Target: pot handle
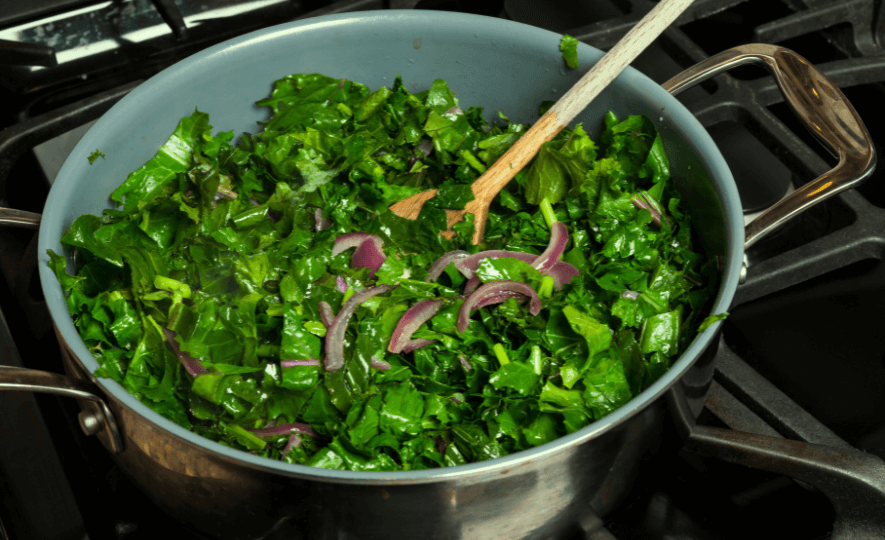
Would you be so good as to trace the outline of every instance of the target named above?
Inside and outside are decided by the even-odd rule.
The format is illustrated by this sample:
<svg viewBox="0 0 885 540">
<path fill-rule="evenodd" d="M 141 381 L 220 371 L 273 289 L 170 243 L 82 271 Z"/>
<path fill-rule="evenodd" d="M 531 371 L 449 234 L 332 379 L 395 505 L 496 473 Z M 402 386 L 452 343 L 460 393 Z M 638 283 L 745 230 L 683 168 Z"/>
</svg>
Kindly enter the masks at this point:
<svg viewBox="0 0 885 540">
<path fill-rule="evenodd" d="M 833 83 L 808 61 L 791 50 L 768 44 L 746 44 L 719 53 L 680 73 L 663 84 L 663 88 L 674 95 L 696 84 L 737 66 L 748 64 L 762 64 L 771 72 L 791 109 L 811 132 L 839 161 L 835 168 L 786 196 L 763 213 L 746 227 L 744 250 L 785 222 L 814 205 L 845 190 L 860 184 L 873 172 L 876 164 L 876 151 L 866 127 L 849 101 Z"/>
<path fill-rule="evenodd" d="M 108 434 L 111 445 L 111 452 L 116 455 L 122 452 L 123 447 L 120 432 L 114 417 L 106 403 L 95 394 L 95 387 L 90 383 L 62 375 L 48 372 L 10 366 L 0 366 L 0 390 L 40 392 L 84 399 L 95 402 L 99 409 L 97 412 L 83 411 L 78 416 L 81 428 L 88 435 L 94 435 L 104 428 Z"/>
<path fill-rule="evenodd" d="M 0 226 L 9 226 L 37 230 L 42 216 L 40 214 L 19 210 L 7 208 L 0 208 Z"/>
</svg>

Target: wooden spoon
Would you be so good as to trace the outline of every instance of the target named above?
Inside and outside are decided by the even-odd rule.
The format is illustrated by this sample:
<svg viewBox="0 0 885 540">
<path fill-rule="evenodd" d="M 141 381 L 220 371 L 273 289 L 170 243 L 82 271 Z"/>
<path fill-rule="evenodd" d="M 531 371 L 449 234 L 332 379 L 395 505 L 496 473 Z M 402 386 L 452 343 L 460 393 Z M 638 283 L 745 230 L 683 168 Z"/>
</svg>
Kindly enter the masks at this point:
<svg viewBox="0 0 885 540">
<path fill-rule="evenodd" d="M 448 210 L 448 230 L 441 233 L 448 238 L 453 237 L 452 225 L 462 220 L 465 213 L 475 214 L 473 241 L 474 246 L 482 241 L 489 206 L 496 195 L 536 154 L 543 143 L 552 139 L 594 99 L 649 45 L 691 4 L 693 0 L 662 0 L 647 14 L 566 93 L 508 150 L 485 172 L 471 186 L 476 199 L 468 203 L 463 210 Z M 416 220 L 424 203 L 436 195 L 438 190 L 433 189 L 419 193 L 398 202 L 388 207 L 398 216 Z"/>
</svg>

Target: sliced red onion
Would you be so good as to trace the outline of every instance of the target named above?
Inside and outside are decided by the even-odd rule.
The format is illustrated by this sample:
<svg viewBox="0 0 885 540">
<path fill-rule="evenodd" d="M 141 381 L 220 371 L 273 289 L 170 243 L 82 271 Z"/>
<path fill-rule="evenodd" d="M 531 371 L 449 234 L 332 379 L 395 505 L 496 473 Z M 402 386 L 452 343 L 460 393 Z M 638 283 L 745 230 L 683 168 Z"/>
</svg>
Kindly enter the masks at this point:
<svg viewBox="0 0 885 540">
<path fill-rule="evenodd" d="M 433 145 L 430 140 L 423 140 L 415 147 L 415 151 L 408 162 L 407 169 L 411 170 L 411 169 L 418 160 L 428 156 L 432 153 Z M 419 174 L 418 182 L 423 175 L 423 169 Z"/>
<path fill-rule="evenodd" d="M 580 274 L 578 270 L 574 265 L 561 261 L 557 261 L 552 268 L 549 268 L 546 272 L 547 275 L 553 277 L 556 290 L 561 290 L 563 285 L 569 284 L 573 278 Z"/>
<path fill-rule="evenodd" d="M 285 367 L 308 366 L 319 366 L 320 364 L 319 360 L 311 358 L 304 360 L 289 360 L 281 361 L 281 367 L 287 368 Z"/>
<path fill-rule="evenodd" d="M 323 211 L 321 208 L 317 208 L 314 213 L 315 223 L 315 232 L 320 232 L 327 229 L 331 226 L 331 222 L 323 218 Z"/>
<path fill-rule="evenodd" d="M 454 114 L 458 115 L 463 114 L 463 110 L 459 107 L 457 105 L 445 111 L 444 114 Z"/>
<path fill-rule="evenodd" d="M 461 364 L 464 368 L 466 371 L 470 371 L 474 368 L 472 366 L 464 355 L 458 355 L 458 358 Z"/>
<path fill-rule="evenodd" d="M 385 361 L 372 358 L 370 362 L 370 367 L 381 370 L 388 370 L 392 367 L 389 363 Z"/>
<path fill-rule="evenodd" d="M 383 241 L 380 237 L 367 233 L 362 233 L 356 232 L 340 235 L 334 239 L 335 245 L 332 250 L 332 257 L 336 256 L 345 251 L 351 248 L 357 248 L 366 240 L 371 239 L 375 244 L 378 251 L 381 251 L 383 247 Z"/>
<path fill-rule="evenodd" d="M 655 225 L 660 226 L 661 222 L 661 217 L 660 213 L 647 202 L 643 197 L 639 196 L 635 198 L 631 199 L 631 201 L 636 208 L 648 210 L 651 213 L 653 222 Z"/>
<path fill-rule="evenodd" d="M 204 367 L 200 361 L 181 350 L 179 343 L 175 340 L 176 333 L 166 328 L 162 328 L 163 332 L 167 341 L 182 364 L 191 376 L 196 377 L 200 375 L 209 373 L 209 371 Z"/>
<path fill-rule="evenodd" d="M 318 304 L 319 311 L 322 322 L 327 329 L 334 323 L 335 315 L 329 303 L 321 300 Z"/>
<path fill-rule="evenodd" d="M 477 309 L 495 303 L 500 303 L 512 297 L 525 296 L 531 298 L 530 309 L 531 315 L 536 316 L 541 310 L 541 301 L 534 289 L 523 283 L 512 281 L 495 281 L 481 286 L 465 300 L 459 313 L 457 327 L 458 333 L 463 333 L 468 327 L 471 313 L 473 309 Z"/>
<path fill-rule="evenodd" d="M 422 338 L 418 339 L 409 340 L 402 349 L 402 352 L 408 354 L 419 348 L 437 343 L 437 340 L 432 340 Z"/>
<path fill-rule="evenodd" d="M 257 207 L 261 205 L 261 204 L 258 200 L 253 197 L 249 199 L 251 200 L 250 201 L 254 207 Z"/>
<path fill-rule="evenodd" d="M 488 296 L 484 298 L 473 306 L 473 309 L 480 309 L 487 306 L 502 303 L 508 299 L 515 298 L 521 300 L 525 299 L 523 295 L 508 291 L 496 295 Z"/>
<path fill-rule="evenodd" d="M 268 428 L 254 429 L 249 430 L 255 435 L 260 438 L 269 438 L 281 435 L 298 434 L 304 434 L 314 438 L 319 438 L 318 434 L 310 425 L 302 423 L 291 423 L 287 424 L 283 424 Z"/>
<path fill-rule="evenodd" d="M 339 276 L 336 276 L 336 286 L 339 292 L 343 294 L 347 291 L 348 287 L 346 282 L 343 277 Z"/>
<path fill-rule="evenodd" d="M 463 293 L 465 295 L 469 295 L 479 287 L 482 283 L 478 277 L 474 275 L 473 277 L 469 279 L 465 286 Z"/>
<path fill-rule="evenodd" d="M 439 311 L 443 302 L 439 300 L 421 300 L 408 309 L 400 319 L 396 328 L 392 334 L 388 349 L 391 352 L 397 354 L 403 351 L 405 346 L 410 342 L 412 334 L 422 325 Z M 425 343 L 419 346 L 427 345 L 429 343 Z"/>
<path fill-rule="evenodd" d="M 369 278 L 375 278 L 375 271 L 378 271 L 386 259 L 385 255 L 372 239 L 367 239 L 358 246 L 351 260 L 351 266 L 354 268 L 368 268 L 370 271 L 368 275 Z"/>
<path fill-rule="evenodd" d="M 640 293 L 636 291 L 627 290 L 623 292 L 622 292 L 620 296 L 631 300 L 636 300 L 638 297 Z"/>
<path fill-rule="evenodd" d="M 437 450 L 439 453 L 444 455 L 448 447 L 448 443 L 443 439 L 441 437 L 437 437 L 436 440 L 436 446 Z"/>
<path fill-rule="evenodd" d="M 537 256 L 532 254 L 522 252 L 501 250 L 491 250 L 479 252 L 459 260 L 455 263 L 458 270 L 468 279 L 474 277 L 476 271 L 482 261 L 487 258 L 495 259 L 502 258 L 516 258 L 530 264 L 536 260 Z"/>
<path fill-rule="evenodd" d="M 425 279 L 424 282 L 434 281 L 438 278 L 449 264 L 470 256 L 470 253 L 462 250 L 453 250 L 440 257 L 433 263 L 428 271 L 428 275 Z"/>
<path fill-rule="evenodd" d="M 568 241 L 568 234 L 567 227 L 561 222 L 555 222 L 551 228 L 551 234 L 547 249 L 531 264 L 534 268 L 546 274 L 549 268 L 554 266 L 564 251 Z"/>
<path fill-rule="evenodd" d="M 459 271 L 468 279 L 473 278 L 482 260 L 489 258 L 495 259 L 502 258 L 516 258 L 531 265 L 537 260 L 538 256 L 532 254 L 521 252 L 501 250 L 490 250 L 477 253 L 468 257 L 458 260 L 455 264 Z M 561 290 L 563 285 L 570 283 L 573 278 L 579 274 L 578 269 L 569 263 L 557 260 L 545 273 L 554 278 L 555 286 L 557 290 Z"/>
<path fill-rule="evenodd" d="M 294 448 L 298 447 L 303 443 L 299 435 L 300 434 L 295 433 L 291 435 L 286 446 L 283 450 L 280 459 L 283 460 L 288 453 Z"/>
<path fill-rule="evenodd" d="M 375 296 L 393 290 L 396 286 L 386 285 L 380 285 L 356 293 L 346 302 L 328 330 L 325 339 L 325 346 L 326 352 L 325 367 L 327 371 L 338 371 L 344 364 L 343 348 L 344 344 L 344 337 L 348 322 L 359 304 Z"/>
<path fill-rule="evenodd" d="M 218 201 L 222 198 L 235 199 L 238 197 L 237 193 L 221 187 L 220 186 L 212 200 Z"/>
<path fill-rule="evenodd" d="M 416 150 L 420 150 L 423 155 L 422 157 L 427 157 L 432 153 L 433 149 L 433 144 L 431 140 L 423 140 L 416 146 Z"/>
</svg>

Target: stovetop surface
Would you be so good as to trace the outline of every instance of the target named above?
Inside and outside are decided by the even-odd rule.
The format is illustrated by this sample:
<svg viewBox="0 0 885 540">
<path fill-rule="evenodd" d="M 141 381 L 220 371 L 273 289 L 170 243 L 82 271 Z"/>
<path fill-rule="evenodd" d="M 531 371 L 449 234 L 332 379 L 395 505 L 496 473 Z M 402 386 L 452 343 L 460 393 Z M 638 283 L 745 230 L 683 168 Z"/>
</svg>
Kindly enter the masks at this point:
<svg viewBox="0 0 885 540">
<path fill-rule="evenodd" d="M 885 335 L 879 330 L 885 291 L 879 233 L 885 186 L 879 171 L 864 186 L 812 209 L 749 252 L 751 278 L 740 290 L 723 332 L 724 345 L 852 446 L 885 458 Z M 60 55 L 58 82 L 47 82 L 47 70 L 0 68 L 0 100 L 12 106 L 0 118 L 0 129 L 39 120 L 42 114 L 152 74 L 192 52 L 227 37 L 266 25 L 269 12 L 274 23 L 309 15 L 358 9 L 413 8 L 465 11 L 508 18 L 569 34 L 607 50 L 652 3 L 642 0 L 584 2 L 509 0 L 475 2 L 438 0 L 306 2 L 175 2 L 187 23 L 187 36 L 177 36 L 150 2 L 57 2 L 50 9 L 56 18 L 72 5 L 143 15 L 142 24 L 154 30 L 138 45 L 120 49 L 129 63 L 142 57 L 150 59 L 136 66 L 109 69 L 102 52 L 94 52 L 97 65 L 89 64 L 88 38 L 76 57 Z M 172 534 L 196 536 L 157 509 L 122 474 L 96 439 L 84 436 L 76 423 L 78 408 L 72 400 L 52 396 L 0 393 L 0 410 L 15 412 L 0 416 L 4 444 L 0 446 L 0 538 L 47 538 L 140 539 Z M 785 0 L 773 3 L 760 0 L 697 0 L 693 9 L 633 64 L 659 83 L 706 56 L 744 42 L 775 42 L 801 53 L 838 84 L 866 122 L 878 149 L 885 139 L 879 118 L 885 78 L 885 54 L 880 46 L 882 7 L 866 1 Z M 626 502 L 605 523 L 606 530 L 576 534 L 575 538 L 661 539 L 828 538 L 835 514 L 826 498 L 784 477 L 680 451 L 647 465 Z M 715 79 L 680 96 L 717 141 L 735 175 L 747 213 L 752 214 L 831 167 L 835 162 L 793 118 L 787 106 L 767 89 L 771 82 L 763 70 L 745 67 Z M 10 334 L 0 324 L 0 343 L 7 344 L 0 363 L 61 372 L 60 358 L 48 315 L 40 307 L 39 283 L 28 274 L 28 257 L 33 258 L 33 232 L 0 228 L 0 265 L 6 281 L 0 288 L 0 303 Z M 2 205 L 40 212 L 52 177 L 40 165 L 46 159 L 27 150 L 17 157 L 0 192 Z M 34 19 L 34 9 L 0 20 L 0 39 L 16 38 L 46 44 L 52 39 Z M 191 23 L 221 4 L 240 8 L 243 24 Z M 703 425 L 726 426 L 715 413 L 705 410 L 698 422 Z M 9 140 L 0 136 L 0 169 Z M 679 447 L 664 440 L 661 448 Z"/>
</svg>

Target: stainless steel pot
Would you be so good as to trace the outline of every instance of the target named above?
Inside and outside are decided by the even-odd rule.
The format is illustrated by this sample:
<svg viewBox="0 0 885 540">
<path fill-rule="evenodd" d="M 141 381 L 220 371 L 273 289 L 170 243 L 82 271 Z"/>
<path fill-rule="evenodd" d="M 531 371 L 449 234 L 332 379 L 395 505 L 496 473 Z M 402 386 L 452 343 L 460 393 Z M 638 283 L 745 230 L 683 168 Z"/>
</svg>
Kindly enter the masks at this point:
<svg viewBox="0 0 885 540">
<path fill-rule="evenodd" d="M 672 412 L 688 437 L 711 380 L 718 323 L 699 335 L 666 375 L 621 409 L 575 433 L 538 448 L 485 462 L 439 470 L 384 473 L 334 471 L 274 462 L 200 438 L 152 412 L 113 381 L 92 377 L 97 365 L 75 331 L 60 286 L 40 254 L 40 276 L 66 362 L 68 378 L 26 370 L 0 370 L 0 389 L 58 392 L 84 398 L 84 389 L 93 384 L 80 421 L 85 431 L 99 436 L 119 465 L 160 507 L 203 534 L 221 538 L 260 538 L 278 533 L 295 538 L 548 538 L 568 531 L 590 515 L 605 516 L 628 491 L 642 460 L 654 455 L 662 429 Z M 255 32 L 198 53 L 147 81 L 107 112 L 71 153 L 52 189 L 40 223 L 39 250 L 60 249 L 59 239 L 77 216 L 106 209 L 110 192 L 153 155 L 180 119 L 197 107 L 209 113 L 217 129 L 254 132 L 266 112 L 247 105 L 266 95 L 273 80 L 290 73 L 316 71 L 377 86 L 391 83 L 398 72 L 411 89 L 426 89 L 435 78 L 445 78 L 464 105 L 484 105 L 490 113 L 502 109 L 515 121 L 532 122 L 541 100 L 558 98 L 581 74 L 561 71 L 558 34 L 508 21 L 444 12 L 382 11 L 320 17 Z M 578 120 L 595 127 L 605 112 L 646 115 L 657 125 L 672 163 L 672 170 L 706 252 L 725 261 L 713 313 L 726 311 L 747 269 L 744 249 L 798 212 L 864 180 L 873 170 L 876 156 L 865 127 L 841 92 L 809 63 L 791 51 L 770 45 L 746 45 L 716 55 L 660 86 L 629 67 Z M 745 63 L 763 64 L 771 71 L 798 117 L 840 160 L 839 165 L 774 206 L 744 231 L 740 201 L 730 172 L 709 135 L 673 95 L 728 68 Z M 578 51 L 583 68 L 602 57 L 602 52 L 582 44 Z M 707 429 L 692 443 L 711 450 L 717 438 Z M 97 148 L 108 157 L 90 166 L 86 157 Z"/>
</svg>

